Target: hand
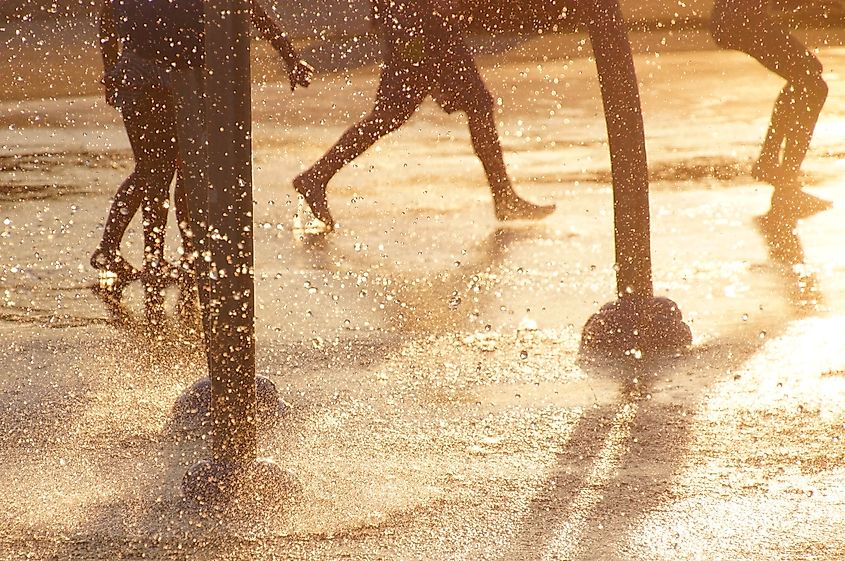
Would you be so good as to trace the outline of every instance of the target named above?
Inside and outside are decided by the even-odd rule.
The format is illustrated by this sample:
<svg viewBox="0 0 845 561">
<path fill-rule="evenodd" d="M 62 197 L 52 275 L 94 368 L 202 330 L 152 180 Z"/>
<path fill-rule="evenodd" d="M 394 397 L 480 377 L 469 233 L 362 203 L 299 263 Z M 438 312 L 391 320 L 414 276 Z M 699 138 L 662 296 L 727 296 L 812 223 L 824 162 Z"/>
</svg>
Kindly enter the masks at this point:
<svg viewBox="0 0 845 561">
<path fill-rule="evenodd" d="M 298 60 L 288 71 L 289 81 L 292 92 L 296 86 L 308 87 L 311 81 L 315 69 L 309 64 L 303 60 Z"/>
<path fill-rule="evenodd" d="M 105 86 L 105 98 L 108 105 L 115 108 L 119 108 L 119 89 L 113 81 L 104 78 L 103 82 Z"/>
</svg>

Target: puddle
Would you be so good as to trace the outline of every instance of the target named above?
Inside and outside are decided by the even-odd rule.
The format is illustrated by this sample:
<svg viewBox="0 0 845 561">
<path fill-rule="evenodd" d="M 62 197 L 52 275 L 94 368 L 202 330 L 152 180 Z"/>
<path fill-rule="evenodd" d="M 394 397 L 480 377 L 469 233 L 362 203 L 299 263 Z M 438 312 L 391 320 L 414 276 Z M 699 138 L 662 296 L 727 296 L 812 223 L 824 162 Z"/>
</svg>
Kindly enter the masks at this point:
<svg viewBox="0 0 845 561">
<path fill-rule="evenodd" d="M 56 184 L 0 184 L 0 201 L 11 202 L 37 200 L 54 200 L 71 195 L 86 195 L 92 192 L 78 185 Z"/>
</svg>

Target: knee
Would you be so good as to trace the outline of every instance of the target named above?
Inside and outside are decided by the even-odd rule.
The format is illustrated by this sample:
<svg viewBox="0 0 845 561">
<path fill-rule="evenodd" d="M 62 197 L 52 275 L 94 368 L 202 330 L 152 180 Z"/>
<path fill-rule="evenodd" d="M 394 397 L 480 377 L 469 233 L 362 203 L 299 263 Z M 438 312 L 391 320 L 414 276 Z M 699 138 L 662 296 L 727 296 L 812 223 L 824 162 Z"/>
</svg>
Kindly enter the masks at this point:
<svg viewBox="0 0 845 561">
<path fill-rule="evenodd" d="M 818 104 L 823 104 L 826 100 L 829 92 L 829 88 L 827 84 L 821 76 L 820 74 L 813 82 L 813 99 L 817 100 Z"/>
<path fill-rule="evenodd" d="M 825 102 L 829 92 L 829 88 L 823 77 L 823 68 L 821 64 L 817 59 L 813 58 L 812 62 L 798 80 L 793 81 L 793 86 L 801 92 L 803 97 L 816 104 L 821 105 Z"/>
<path fill-rule="evenodd" d="M 495 110 L 495 100 L 489 90 L 485 87 L 477 90 L 466 103 L 465 110 L 469 119 L 487 119 L 492 118 Z"/>
<path fill-rule="evenodd" d="M 382 107 L 375 110 L 368 116 L 367 120 L 373 123 L 384 134 L 390 133 L 400 128 L 410 118 L 414 111 L 403 107 L 389 108 Z"/>
<path fill-rule="evenodd" d="M 813 93 L 816 98 L 826 99 L 829 92 L 828 86 L 823 77 L 823 67 L 820 61 L 814 58 L 814 62 L 810 69 L 808 69 L 808 87 Z"/>
<path fill-rule="evenodd" d="M 475 111 L 482 115 L 491 114 L 494 112 L 495 106 L 495 101 L 490 91 L 486 87 L 479 90 L 473 97 Z"/>
</svg>

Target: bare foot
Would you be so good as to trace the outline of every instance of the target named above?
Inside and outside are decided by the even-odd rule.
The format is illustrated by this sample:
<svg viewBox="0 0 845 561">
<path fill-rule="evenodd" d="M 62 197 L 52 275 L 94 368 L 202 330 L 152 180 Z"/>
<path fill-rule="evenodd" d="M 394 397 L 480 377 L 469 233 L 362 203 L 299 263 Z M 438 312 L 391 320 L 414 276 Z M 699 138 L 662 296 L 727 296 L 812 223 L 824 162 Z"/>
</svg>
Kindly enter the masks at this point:
<svg viewBox="0 0 845 561">
<path fill-rule="evenodd" d="M 540 220 L 553 213 L 556 208 L 556 205 L 538 205 L 527 201 L 515 195 L 505 200 L 494 201 L 495 211 L 496 218 L 501 221 L 520 220 Z"/>
<path fill-rule="evenodd" d="M 104 250 L 98 247 L 91 256 L 90 263 L 93 268 L 100 272 L 113 274 L 121 284 L 126 284 L 138 278 L 140 272 L 131 265 L 117 252 L 112 252 Z"/>
<path fill-rule="evenodd" d="M 327 205 L 326 190 L 326 185 L 310 173 L 306 172 L 296 177 L 293 181 L 293 185 L 295 189 L 305 200 L 315 217 L 326 225 L 329 230 L 334 229 L 335 223 Z"/>
</svg>

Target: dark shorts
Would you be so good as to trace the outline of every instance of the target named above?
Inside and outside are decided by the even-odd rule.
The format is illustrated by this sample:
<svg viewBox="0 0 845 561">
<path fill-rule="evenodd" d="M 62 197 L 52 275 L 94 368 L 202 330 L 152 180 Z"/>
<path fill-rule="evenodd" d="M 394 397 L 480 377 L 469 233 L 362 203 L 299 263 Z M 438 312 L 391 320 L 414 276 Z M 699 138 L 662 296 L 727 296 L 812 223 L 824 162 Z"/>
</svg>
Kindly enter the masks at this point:
<svg viewBox="0 0 845 561">
<path fill-rule="evenodd" d="M 449 22 L 434 11 L 426 0 L 396 0 L 377 2 L 376 19 L 384 44 L 384 65 L 381 72 L 378 97 L 380 103 L 391 104 L 404 104 L 409 99 L 420 100 L 430 94 L 446 112 L 471 111 L 479 108 L 491 97 L 472 56 L 459 30 L 454 29 Z"/>
<path fill-rule="evenodd" d="M 763 0 L 715 0 L 711 20 L 711 32 L 718 44 L 724 48 L 746 51 L 763 41 L 767 35 L 773 32 L 783 32 L 779 25 L 770 18 L 767 12 L 767 2 Z"/>
</svg>

